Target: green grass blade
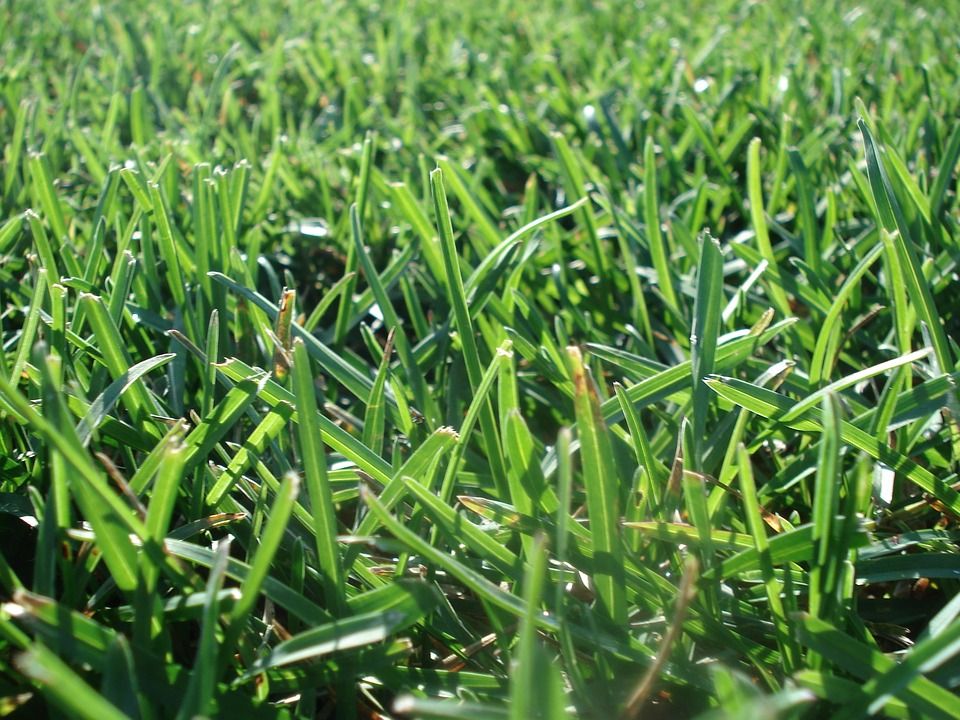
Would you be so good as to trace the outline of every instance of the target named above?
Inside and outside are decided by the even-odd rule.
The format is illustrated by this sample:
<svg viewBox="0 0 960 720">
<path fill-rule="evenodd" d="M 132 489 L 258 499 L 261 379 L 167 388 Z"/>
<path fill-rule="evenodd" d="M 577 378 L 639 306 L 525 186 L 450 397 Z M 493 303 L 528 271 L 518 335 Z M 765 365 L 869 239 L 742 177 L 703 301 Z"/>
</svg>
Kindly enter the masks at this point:
<svg viewBox="0 0 960 720">
<path fill-rule="evenodd" d="M 99 395 L 92 402 L 87 409 L 86 413 L 77 424 L 76 431 L 82 445 L 88 445 L 95 430 L 105 420 L 124 393 L 137 381 L 149 372 L 170 362 L 176 356 L 170 352 L 145 360 L 134 365 L 124 372 Z"/>
<path fill-rule="evenodd" d="M 841 421 L 841 437 L 843 441 L 865 452 L 901 473 L 922 489 L 932 494 L 946 506 L 960 513 L 960 494 L 926 469 L 872 437 L 867 433 L 848 422 Z M 722 397 L 764 417 L 779 421 L 792 406 L 792 401 L 784 396 L 736 379 L 714 376 L 705 380 L 709 386 Z M 804 416 L 793 421 L 789 426 L 802 431 L 821 431 L 823 426 L 818 413 L 810 409 Z"/>
<path fill-rule="evenodd" d="M 328 478 L 326 458 L 319 424 L 317 420 L 318 412 L 313 373 L 305 344 L 299 338 L 294 341 L 293 387 L 299 420 L 297 428 L 301 458 L 313 516 L 313 532 L 315 540 L 320 573 L 324 579 L 325 596 L 336 615 L 344 615 L 346 595 L 343 570 L 337 539 L 336 511 Z"/>
<path fill-rule="evenodd" d="M 562 681 L 556 667 L 538 641 L 536 619 L 544 592 L 547 560 L 546 537 L 541 535 L 536 540 L 532 551 L 529 555 L 529 563 L 524 582 L 524 597 L 528 610 L 527 615 L 521 620 L 515 658 L 512 663 L 510 698 L 510 716 L 512 720 L 524 720 L 528 718 L 541 718 L 550 719 L 564 716 L 564 702 Z"/>
<path fill-rule="evenodd" d="M 880 673 L 888 673 L 896 667 L 895 662 L 874 649 L 837 630 L 833 626 L 811 617 L 801 617 L 799 626 L 801 642 L 816 650 L 840 669 L 866 680 Z M 960 714 L 960 701 L 955 694 L 920 675 L 915 677 L 895 695 L 926 716 L 946 719 Z"/>
<path fill-rule="evenodd" d="M 380 642 L 416 623 L 434 608 L 439 599 L 432 585 L 422 582 L 403 585 L 406 595 L 402 602 L 393 604 L 389 608 L 358 614 L 310 629 L 275 646 L 266 657 L 258 661 L 240 681 L 251 678 L 264 670 L 359 647 Z"/>
<path fill-rule="evenodd" d="M 756 487 L 750 458 L 744 446 L 740 444 L 737 450 L 743 511 L 758 558 L 762 577 L 780 651 L 784 659 L 785 671 L 790 672 L 796 669 L 800 660 L 799 650 L 793 641 L 791 630 L 781 599 L 783 589 L 782 584 L 775 578 L 766 527 L 760 513 Z"/>
<path fill-rule="evenodd" d="M 599 402 L 595 390 L 584 366 L 579 348 L 569 347 L 567 351 L 575 388 L 575 406 L 584 485 L 586 489 L 594 554 L 594 580 L 602 612 L 615 626 L 625 627 L 627 619 L 627 605 L 625 596 L 621 537 L 619 527 L 620 505 L 615 466 L 609 434 L 600 412 Z"/>
<path fill-rule="evenodd" d="M 89 720 L 123 720 L 129 716 L 104 698 L 81 678 L 78 674 L 51 651 L 41 645 L 33 645 L 29 651 L 16 659 L 17 668 L 41 686 L 42 690 L 53 703 L 69 716 Z"/>
<path fill-rule="evenodd" d="M 701 254 L 697 276 L 697 284 L 693 325 L 690 339 L 693 392 L 693 418 L 694 456 L 690 458 L 692 469 L 699 471 L 702 467 L 702 450 L 709 409 L 709 389 L 702 380 L 714 372 L 721 318 L 723 273 L 722 256 L 719 245 L 708 233 L 701 238 Z"/>
<path fill-rule="evenodd" d="M 655 151 L 653 138 L 648 136 L 644 148 L 644 217 L 649 248 L 654 268 L 657 273 L 657 284 L 668 306 L 679 310 L 678 298 L 674 289 L 668 254 L 668 248 L 661 230 Z"/>
<path fill-rule="evenodd" d="M 471 391 L 476 394 L 483 379 L 483 369 L 468 307 L 443 183 L 443 175 L 441 169 L 435 169 L 430 175 L 444 266 L 444 275 L 449 298 L 452 305 Z M 492 406 L 487 402 L 481 406 L 479 420 L 483 441 L 493 477 L 499 492 L 504 494 L 508 492 L 505 466 Z"/>
<path fill-rule="evenodd" d="M 241 595 L 230 612 L 229 623 L 222 646 L 229 650 L 235 643 L 254 608 L 259 598 L 263 583 L 280 548 L 299 490 L 300 481 L 297 475 L 290 473 L 285 476 L 271 509 L 266 527 L 260 537 L 248 572 L 240 588 Z"/>
<path fill-rule="evenodd" d="M 895 234 L 893 239 L 910 298 L 920 318 L 925 324 L 930 334 L 935 355 L 941 372 L 948 372 L 953 369 L 954 364 L 939 314 L 935 305 L 932 293 L 922 270 L 911 233 L 893 190 L 871 131 L 861 118 L 859 126 L 863 137 L 867 160 L 868 175 L 872 192 L 876 202 L 883 228 Z"/>
<path fill-rule="evenodd" d="M 838 524 L 835 519 L 839 509 L 840 473 L 840 411 L 836 396 L 830 394 L 823 396 L 822 409 L 823 431 L 818 459 L 812 519 L 814 548 L 814 559 L 810 571 L 810 612 L 812 616 L 830 622 L 836 623 L 835 613 L 839 610 L 839 574 L 846 555 L 845 549 L 837 533 Z"/>
<path fill-rule="evenodd" d="M 211 709 L 219 667 L 220 648 L 216 636 L 218 623 L 220 592 L 226 575 L 231 541 L 229 537 L 218 542 L 214 560 L 206 584 L 205 599 L 201 627 L 194 666 L 184 698 L 177 715 L 177 720 L 184 720 L 209 713 Z"/>
<path fill-rule="evenodd" d="M 393 474 L 390 465 L 342 428 L 318 412 L 315 419 L 322 433 L 322 440 L 333 449 L 343 455 L 379 482 L 386 483 Z M 297 401 L 296 395 L 273 381 L 261 370 L 253 368 L 234 358 L 218 366 L 218 370 L 226 377 L 235 382 L 258 381 L 258 397 L 281 414 L 285 413 L 284 407 L 294 407 Z M 299 411 L 290 417 L 296 423 L 300 422 Z"/>
<path fill-rule="evenodd" d="M 766 260 L 772 268 L 776 269 L 778 265 L 770 240 L 765 214 L 762 194 L 760 152 L 761 142 L 760 138 L 753 138 L 748 146 L 747 161 L 747 178 L 751 220 L 761 256 Z M 773 304 L 784 317 L 792 315 L 787 297 L 781 287 L 775 283 L 768 282 L 767 287 Z"/>
</svg>

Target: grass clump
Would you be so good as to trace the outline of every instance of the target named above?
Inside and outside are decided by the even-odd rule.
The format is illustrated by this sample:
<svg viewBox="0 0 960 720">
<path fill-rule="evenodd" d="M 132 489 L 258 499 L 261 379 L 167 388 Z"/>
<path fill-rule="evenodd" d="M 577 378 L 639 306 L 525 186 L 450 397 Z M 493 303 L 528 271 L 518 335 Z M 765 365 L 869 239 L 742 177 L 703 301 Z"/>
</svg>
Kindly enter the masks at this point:
<svg viewBox="0 0 960 720">
<path fill-rule="evenodd" d="M 959 713 L 957 400 L 958 114 L 957 7 L 950 3 L 714 3 L 695 12 L 679 3 L 254 3 L 13 2 L 0 7 L 0 582 L 0 705 L 4 713 L 96 718 L 531 717 L 956 717 Z"/>
</svg>

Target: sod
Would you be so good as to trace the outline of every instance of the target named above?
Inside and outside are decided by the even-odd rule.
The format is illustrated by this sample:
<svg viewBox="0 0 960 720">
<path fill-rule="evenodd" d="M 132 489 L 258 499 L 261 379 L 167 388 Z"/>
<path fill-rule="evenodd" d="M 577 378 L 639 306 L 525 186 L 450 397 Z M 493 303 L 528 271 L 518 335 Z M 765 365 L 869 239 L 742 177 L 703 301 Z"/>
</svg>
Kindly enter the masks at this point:
<svg viewBox="0 0 960 720">
<path fill-rule="evenodd" d="M 960 717 L 960 486 L 958 157 L 960 153 L 960 4 L 948 2 L 487 2 L 369 0 L 278 3 L 7 0 L 0 10 L 0 712 L 14 717 L 139 718 L 767 718 Z"/>
</svg>

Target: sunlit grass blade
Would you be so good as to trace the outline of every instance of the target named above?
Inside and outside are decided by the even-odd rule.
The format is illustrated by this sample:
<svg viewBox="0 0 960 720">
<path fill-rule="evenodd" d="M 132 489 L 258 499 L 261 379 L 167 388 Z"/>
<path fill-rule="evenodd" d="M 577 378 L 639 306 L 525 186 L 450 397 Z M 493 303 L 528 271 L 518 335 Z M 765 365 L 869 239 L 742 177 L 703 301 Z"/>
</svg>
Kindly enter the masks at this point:
<svg viewBox="0 0 960 720">
<path fill-rule="evenodd" d="M 955 512 L 960 512 L 960 494 L 917 463 L 880 442 L 859 428 L 846 421 L 841 421 L 840 430 L 843 441 L 869 454 L 902 474 Z M 712 376 L 705 381 L 719 395 L 762 417 L 778 420 L 792 408 L 792 401 L 784 396 L 737 379 Z M 819 432 L 823 426 L 818 412 L 809 409 L 804 415 L 791 422 L 789 426 L 799 430 Z"/>
<path fill-rule="evenodd" d="M 339 347 L 344 340 L 347 332 L 354 292 L 356 286 L 357 252 L 356 243 L 352 243 L 348 246 L 345 275 L 350 277 L 346 282 L 338 307 L 333 336 L 334 345 Z M 356 194 L 356 201 L 350 211 L 351 215 L 356 214 L 359 221 L 363 219 L 369 187 L 372 160 L 375 147 L 374 136 L 368 133 L 364 139 L 361 154 L 361 159 Z M 351 224 L 355 223 L 351 216 Z M 355 211 L 354 206 L 360 209 Z"/>
<path fill-rule="evenodd" d="M 511 720 L 524 720 L 528 718 L 546 718 L 551 719 L 565 716 L 564 707 L 563 681 L 544 647 L 539 644 L 535 620 L 544 591 L 547 564 L 546 537 L 541 535 L 536 540 L 528 558 L 529 565 L 524 580 L 524 598 L 529 612 L 521 620 L 511 678 L 510 713 Z"/>
<path fill-rule="evenodd" d="M 702 470 L 702 451 L 709 410 L 709 388 L 702 382 L 706 376 L 714 372 L 720 326 L 720 313 L 722 306 L 723 274 L 722 257 L 719 245 L 708 233 L 701 238 L 701 254 L 698 271 L 693 325 L 690 339 L 693 392 L 693 457 L 688 458 L 691 468 L 697 471 Z"/>
<path fill-rule="evenodd" d="M 76 429 L 79 440 L 85 446 L 89 443 L 93 433 L 113 409 L 120 397 L 139 379 L 151 371 L 164 365 L 172 360 L 176 356 L 170 352 L 137 363 L 124 372 L 99 395 L 91 403 L 77 425 Z"/>
<path fill-rule="evenodd" d="M 520 571 L 520 562 L 518 556 L 507 547 L 488 535 L 483 529 L 467 520 L 450 505 L 441 501 L 433 495 L 429 489 L 412 478 L 404 477 L 406 489 L 419 504 L 425 514 L 446 536 L 452 542 L 459 542 L 468 547 L 480 557 L 491 563 L 507 576 L 512 576 Z"/>
<path fill-rule="evenodd" d="M 921 320 L 926 324 L 941 372 L 947 372 L 953 369 L 954 364 L 942 323 L 929 286 L 923 273 L 912 236 L 888 177 L 879 150 L 867 125 L 861 118 L 859 125 L 866 152 L 868 175 L 883 228 L 892 233 L 896 232 L 893 238 L 909 295 Z"/>
<path fill-rule="evenodd" d="M 56 237 L 57 247 L 67 238 L 68 233 L 64 210 L 53 183 L 52 170 L 48 156 L 42 153 L 30 153 L 27 162 L 29 169 L 32 189 Z"/>
<path fill-rule="evenodd" d="M 569 347 L 567 351 L 576 391 L 575 405 L 583 479 L 587 495 L 587 504 L 594 547 L 594 581 L 603 612 L 615 626 L 624 627 L 627 620 L 627 607 L 624 586 L 622 547 L 619 525 L 620 504 L 616 471 L 608 431 L 600 413 L 599 402 L 591 379 L 587 374 L 579 348 Z"/>
<path fill-rule="evenodd" d="M 463 282 L 444 188 L 442 172 L 439 168 L 431 172 L 431 184 L 443 258 L 445 279 L 449 300 L 453 309 L 470 387 L 475 394 L 483 379 L 482 365 L 467 304 Z M 480 407 L 479 420 L 482 437 L 491 471 L 499 492 L 504 493 L 508 492 L 503 456 L 493 411 L 490 403 L 485 403 Z"/>
<path fill-rule="evenodd" d="M 353 240 L 352 246 L 386 326 L 393 335 L 399 357 L 416 403 L 430 417 L 437 415 L 436 403 L 427 391 L 423 378 L 423 373 L 418 365 L 397 313 L 375 269 L 371 258 L 364 244 L 358 209 L 355 204 L 350 210 L 351 233 Z"/>
<path fill-rule="evenodd" d="M 678 301 L 673 282 L 669 261 L 669 249 L 661 230 L 659 199 L 654 141 L 652 137 L 647 137 L 644 148 L 644 217 L 649 250 L 658 280 L 657 286 L 669 306 L 678 310 Z"/>
<path fill-rule="evenodd" d="M 799 623 L 801 642 L 815 650 L 839 669 L 850 673 L 862 680 L 893 671 L 896 667 L 896 662 L 876 650 L 839 631 L 831 625 L 811 617 L 801 617 Z M 915 676 L 894 694 L 912 707 L 930 717 L 947 719 L 955 716 L 960 710 L 960 701 L 955 694 L 922 676 Z"/>
<path fill-rule="evenodd" d="M 292 334 L 306 345 L 310 353 L 332 377 L 361 399 L 366 400 L 372 385 L 372 380 L 347 362 L 339 355 L 334 352 L 295 322 L 291 328 Z M 271 320 L 275 321 L 279 314 L 279 308 L 261 295 L 235 282 L 224 275 L 215 272 L 210 274 L 212 279 L 252 302 L 266 313 Z"/>
<path fill-rule="evenodd" d="M 145 541 L 151 543 L 158 548 L 162 547 L 172 518 L 183 474 L 186 451 L 182 445 L 174 443 L 167 446 L 161 467 L 152 488 L 153 489 L 145 520 L 146 537 Z M 154 559 L 146 555 L 140 555 L 141 582 L 138 586 L 138 592 L 147 598 L 153 596 L 161 568 L 156 564 Z M 159 628 L 151 628 L 151 634 Z"/>
<path fill-rule="evenodd" d="M 406 594 L 400 603 L 393 603 L 387 608 L 358 614 L 310 629 L 283 642 L 272 648 L 268 655 L 257 662 L 241 680 L 248 679 L 258 673 L 268 669 L 319 657 L 334 652 L 344 651 L 380 642 L 416 623 L 436 605 L 439 598 L 433 586 L 425 582 L 410 583 L 401 586 Z"/>
<path fill-rule="evenodd" d="M 127 377 L 133 364 L 125 346 L 119 329 L 110 317 L 102 300 L 97 296 L 85 293 L 79 298 L 96 337 L 107 369 L 115 382 Z M 142 380 L 134 380 L 130 389 L 121 396 L 121 401 L 126 405 L 141 429 L 154 436 L 159 436 L 148 416 L 159 411 L 159 405 L 149 393 Z"/>
<path fill-rule="evenodd" d="M 381 483 L 387 483 L 392 473 L 390 465 L 382 458 L 374 453 L 357 439 L 322 414 L 317 414 L 315 420 L 321 430 L 323 441 L 350 460 Z M 259 381 L 258 397 L 281 414 L 286 413 L 284 407 L 288 408 L 296 406 L 296 395 L 273 381 L 261 370 L 255 369 L 236 359 L 231 359 L 217 367 L 224 375 L 234 382 Z M 290 418 L 299 424 L 299 411 Z"/>
<path fill-rule="evenodd" d="M 299 421 L 297 426 L 300 454 L 313 517 L 313 531 L 319 565 L 319 571 L 324 579 L 325 598 L 336 615 L 344 614 L 346 595 L 341 557 L 337 541 L 337 529 L 336 512 L 328 479 L 327 464 L 320 427 L 317 421 L 318 412 L 314 379 L 309 356 L 302 341 L 296 339 L 293 344 L 294 350 L 293 386 Z"/>
<path fill-rule="evenodd" d="M 777 643 L 784 660 L 785 669 L 790 672 L 796 668 L 800 660 L 800 653 L 793 640 L 792 634 L 781 597 L 783 590 L 782 584 L 775 576 L 767 536 L 767 530 L 761 516 L 751 461 L 745 447 L 741 443 L 737 450 L 743 513 L 759 559 L 760 569 L 766 592 L 770 613 L 775 626 Z M 814 525 L 814 534 L 818 529 Z"/>
<path fill-rule="evenodd" d="M 371 390 L 370 398 L 365 411 L 362 443 L 378 455 L 382 454 L 384 440 L 385 422 L 384 397 L 392 353 L 395 334 L 392 329 L 388 334 L 383 350 L 383 357 Z"/>
<path fill-rule="evenodd" d="M 34 347 L 40 322 L 40 313 L 44 304 L 44 299 L 47 292 L 47 280 L 48 272 L 42 268 L 37 274 L 35 283 L 31 297 L 30 309 L 25 320 L 17 346 L 16 353 L 10 373 L 9 381 L 15 386 L 19 383 Z"/>
<path fill-rule="evenodd" d="M 429 480 L 427 473 L 434 470 L 437 462 L 460 438 L 451 428 L 441 427 L 435 431 L 422 443 L 392 475 L 385 484 L 380 495 L 380 502 L 388 509 L 392 509 L 403 496 L 406 482 L 412 479 L 419 481 Z M 363 536 L 372 533 L 377 527 L 376 517 L 368 514 L 358 524 L 356 534 Z"/>
<path fill-rule="evenodd" d="M 753 138 L 748 146 L 747 161 L 747 177 L 751 219 L 756 237 L 758 248 L 762 256 L 773 268 L 777 268 L 778 263 L 774 254 L 769 236 L 768 227 L 764 213 L 761 179 L 760 149 L 761 143 L 760 138 Z M 782 288 L 775 283 L 767 282 L 766 286 L 774 305 L 783 316 L 789 316 L 791 312 L 788 299 Z"/>
<path fill-rule="evenodd" d="M 38 683 L 45 694 L 64 712 L 73 717 L 89 720 L 123 720 L 129 716 L 104 698 L 53 652 L 41 645 L 34 645 L 30 650 L 16 659 L 16 665 L 20 671 Z"/>
</svg>

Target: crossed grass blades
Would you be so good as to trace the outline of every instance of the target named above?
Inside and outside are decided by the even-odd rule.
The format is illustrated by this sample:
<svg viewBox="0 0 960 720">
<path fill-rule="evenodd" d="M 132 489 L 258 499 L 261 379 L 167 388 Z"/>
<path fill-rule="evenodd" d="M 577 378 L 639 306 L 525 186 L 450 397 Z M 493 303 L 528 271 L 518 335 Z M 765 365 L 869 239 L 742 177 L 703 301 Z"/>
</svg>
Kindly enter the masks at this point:
<svg viewBox="0 0 960 720">
<path fill-rule="evenodd" d="M 0 555 L 0 708 L 4 714 L 95 718 L 532 717 L 956 717 L 960 712 L 957 492 L 957 163 L 960 147 L 957 3 L 710 3 L 439 3 L 66 3 L 10 0 L 0 7 Z"/>
</svg>

